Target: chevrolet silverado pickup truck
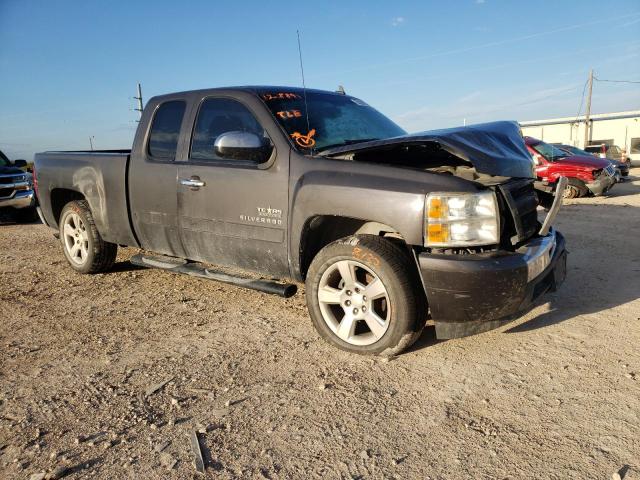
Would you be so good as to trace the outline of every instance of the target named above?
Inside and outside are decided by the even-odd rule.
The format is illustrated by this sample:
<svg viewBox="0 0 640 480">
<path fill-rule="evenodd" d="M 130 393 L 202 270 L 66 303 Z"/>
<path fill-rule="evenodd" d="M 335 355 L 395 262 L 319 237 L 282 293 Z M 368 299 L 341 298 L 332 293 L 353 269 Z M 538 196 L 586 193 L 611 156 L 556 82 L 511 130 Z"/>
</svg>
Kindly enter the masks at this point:
<svg viewBox="0 0 640 480">
<path fill-rule="evenodd" d="M 0 150 L 0 211 L 9 211 L 18 222 L 34 221 L 37 217 L 36 213 L 35 196 L 32 184 L 32 175 L 22 170 L 28 163 L 23 160 L 10 161 Z"/>
<path fill-rule="evenodd" d="M 545 218 L 539 223 L 533 165 L 516 122 L 499 122 L 408 135 L 404 130 L 362 100 L 339 92 L 282 87 L 236 87 L 175 93 L 152 98 L 145 107 L 131 150 L 52 152 L 36 154 L 35 168 L 41 212 L 46 224 L 56 231 L 69 266 L 81 273 L 104 272 L 114 264 L 118 245 L 144 249 L 130 259 L 132 263 L 234 284 L 286 297 L 295 293 L 297 283 L 304 282 L 309 315 L 320 336 L 335 346 L 354 353 L 394 355 L 411 345 L 431 317 L 438 338 L 461 337 L 498 327 L 527 309 L 546 292 L 554 289 L 564 280 L 566 268 L 565 240 L 552 226 L 563 196 L 556 194 Z"/>
</svg>

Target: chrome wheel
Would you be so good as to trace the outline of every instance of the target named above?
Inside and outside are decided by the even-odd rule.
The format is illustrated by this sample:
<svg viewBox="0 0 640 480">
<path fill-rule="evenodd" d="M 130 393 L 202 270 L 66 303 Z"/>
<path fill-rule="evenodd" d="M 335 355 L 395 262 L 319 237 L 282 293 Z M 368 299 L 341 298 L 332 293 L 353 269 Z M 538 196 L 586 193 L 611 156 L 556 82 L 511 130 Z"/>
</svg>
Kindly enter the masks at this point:
<svg viewBox="0 0 640 480">
<path fill-rule="evenodd" d="M 387 331 L 390 321 L 390 306 L 388 292 L 381 279 L 370 269 L 361 263 L 350 260 L 341 260 L 330 266 L 321 277 L 318 292 L 318 299 L 321 313 L 324 321 L 334 334 L 344 341 L 350 344 L 363 346 L 372 344 L 379 340 Z"/>
<path fill-rule="evenodd" d="M 578 196 L 578 193 L 576 188 L 570 185 L 568 185 L 563 192 L 563 198 L 570 199 L 574 198 Z"/>
<path fill-rule="evenodd" d="M 64 247 L 68 255 L 72 262 L 78 265 L 83 265 L 87 259 L 89 251 L 89 243 L 88 234 L 84 223 L 78 214 L 71 213 L 65 217 L 63 224 Z"/>
</svg>

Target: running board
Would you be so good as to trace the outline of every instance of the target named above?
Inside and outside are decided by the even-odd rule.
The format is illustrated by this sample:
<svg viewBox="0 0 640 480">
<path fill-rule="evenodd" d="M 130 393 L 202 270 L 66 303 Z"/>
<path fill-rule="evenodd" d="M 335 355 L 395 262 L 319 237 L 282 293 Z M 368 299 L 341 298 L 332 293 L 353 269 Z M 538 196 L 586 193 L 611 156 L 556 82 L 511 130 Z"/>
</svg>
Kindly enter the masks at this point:
<svg viewBox="0 0 640 480">
<path fill-rule="evenodd" d="M 189 262 L 183 259 L 159 255 L 155 256 L 139 254 L 135 254 L 130 260 L 131 264 L 148 268 L 156 268 L 206 279 L 218 281 L 224 283 L 246 288 L 257 290 L 265 293 L 277 295 L 286 298 L 293 296 L 297 291 L 297 286 L 294 284 L 282 284 L 271 281 L 229 275 L 222 272 L 206 268 L 200 264 Z"/>
</svg>

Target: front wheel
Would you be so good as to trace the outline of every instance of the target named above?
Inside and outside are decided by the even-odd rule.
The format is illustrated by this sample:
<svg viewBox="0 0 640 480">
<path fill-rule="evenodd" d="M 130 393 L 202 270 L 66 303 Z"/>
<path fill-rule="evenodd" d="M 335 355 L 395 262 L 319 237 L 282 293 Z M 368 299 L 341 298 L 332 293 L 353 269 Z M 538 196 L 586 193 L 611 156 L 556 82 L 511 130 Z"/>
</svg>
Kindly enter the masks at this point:
<svg viewBox="0 0 640 480">
<path fill-rule="evenodd" d="M 571 199 L 581 197 L 587 194 L 588 190 L 585 184 L 581 181 L 570 177 L 563 193 L 563 198 L 567 199 Z"/>
<path fill-rule="evenodd" d="M 317 254 L 309 269 L 306 282 L 306 300 L 314 326 L 321 336 L 330 343 L 346 351 L 363 354 L 395 355 L 409 347 L 419 336 L 424 327 L 426 319 L 426 301 L 423 293 L 419 287 L 420 283 L 415 265 L 408 253 L 387 239 L 370 235 L 357 235 L 338 240 L 328 245 Z"/>
<path fill-rule="evenodd" d="M 81 273 L 96 273 L 105 271 L 111 268 L 115 261 L 117 253 L 117 245 L 103 240 L 95 225 L 93 217 L 86 201 L 82 200 L 69 202 L 62 210 L 59 223 L 59 235 L 65 257 L 73 269 Z"/>
</svg>

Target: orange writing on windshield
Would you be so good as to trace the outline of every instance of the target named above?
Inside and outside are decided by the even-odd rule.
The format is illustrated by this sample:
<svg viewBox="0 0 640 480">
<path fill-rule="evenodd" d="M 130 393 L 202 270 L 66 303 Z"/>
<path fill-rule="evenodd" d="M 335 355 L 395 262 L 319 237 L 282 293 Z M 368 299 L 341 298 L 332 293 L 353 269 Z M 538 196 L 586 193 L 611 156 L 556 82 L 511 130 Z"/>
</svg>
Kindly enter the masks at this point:
<svg viewBox="0 0 640 480">
<path fill-rule="evenodd" d="M 297 118 L 302 116 L 301 112 L 298 110 L 289 110 L 287 111 L 280 111 L 275 114 L 280 118 L 285 119 L 293 118 Z"/>
<path fill-rule="evenodd" d="M 282 99 L 298 99 L 302 98 L 301 96 L 295 93 L 285 92 L 279 92 L 277 93 L 266 93 L 262 95 L 262 98 L 266 101 Z"/>
<path fill-rule="evenodd" d="M 315 145 L 315 141 L 312 137 L 315 135 L 316 131 L 315 129 L 311 129 L 307 135 L 303 135 L 299 132 L 294 132 L 291 136 L 301 148 L 310 148 Z"/>
</svg>

